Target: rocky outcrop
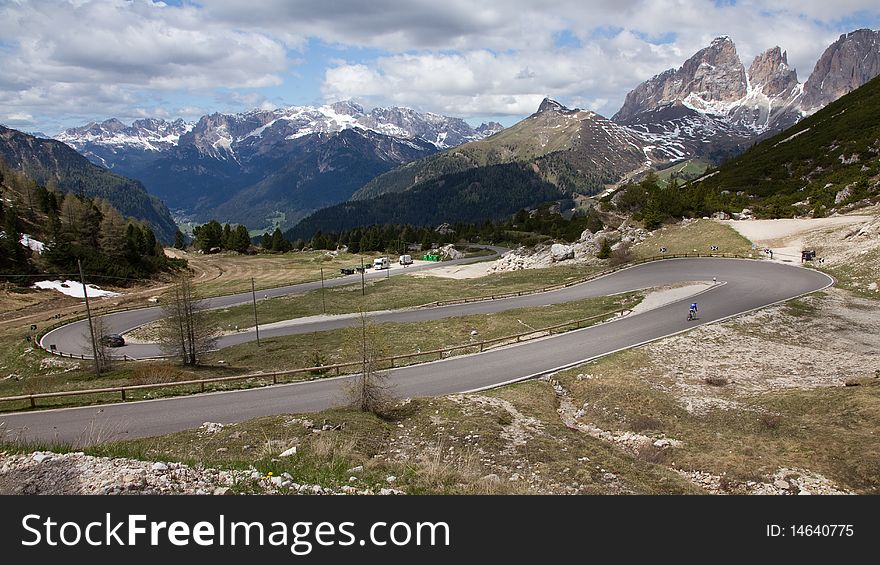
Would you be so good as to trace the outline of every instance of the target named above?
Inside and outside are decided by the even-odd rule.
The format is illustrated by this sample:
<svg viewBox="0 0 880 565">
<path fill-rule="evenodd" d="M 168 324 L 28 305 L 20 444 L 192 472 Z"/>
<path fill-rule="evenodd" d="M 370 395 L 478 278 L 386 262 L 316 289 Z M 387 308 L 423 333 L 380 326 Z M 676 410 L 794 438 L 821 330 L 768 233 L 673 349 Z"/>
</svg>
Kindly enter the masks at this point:
<svg viewBox="0 0 880 565">
<path fill-rule="evenodd" d="M 549 267 L 560 262 L 567 261 L 586 265 L 601 264 L 605 261 L 596 257 L 605 239 L 609 239 L 613 243 L 612 249 L 636 244 L 644 240 L 648 234 L 646 230 L 634 225 L 624 224 L 616 229 L 608 228 L 595 233 L 585 230 L 577 241 L 569 245 L 555 243 L 551 245 L 539 245 L 532 248 L 523 247 L 510 251 L 490 265 L 487 270 L 489 273 L 514 271 L 528 269 Z"/>
<path fill-rule="evenodd" d="M 549 98 L 545 97 L 542 101 L 538 108 L 537 112 L 538 114 L 546 112 L 566 112 L 570 110 L 558 102 Z"/>
<path fill-rule="evenodd" d="M 716 102 L 731 102 L 742 98 L 747 92 L 746 73 L 733 42 L 729 37 L 724 36 L 715 39 L 709 46 L 701 50 L 689 59 L 678 70 L 670 69 L 641 84 L 627 95 L 624 105 L 612 119 L 618 122 L 625 122 L 638 114 L 678 101 L 689 100 L 698 105 Z"/>
<path fill-rule="evenodd" d="M 759 91 L 769 97 L 777 97 L 789 95 L 799 87 L 796 70 L 790 67 L 787 60 L 787 53 L 782 51 L 778 45 L 757 56 L 750 66 L 748 72 L 749 84 L 751 88 Z"/>
<path fill-rule="evenodd" d="M 0 452 L 0 495 L 20 495 L 163 494 L 225 495 L 234 493 L 236 489 L 265 494 L 298 494 L 321 495 L 344 494 L 404 494 L 401 490 L 386 488 L 358 488 L 348 485 L 336 488 L 329 488 L 314 484 L 299 484 L 287 472 L 275 477 L 272 473 L 263 474 L 255 469 L 237 470 L 222 470 L 213 468 L 195 467 L 173 462 L 150 462 L 131 459 L 88 456 L 80 452 L 72 453 L 35 452 L 28 454 L 9 454 Z"/>
<path fill-rule="evenodd" d="M 861 86 L 876 76 L 880 75 L 880 31 L 861 29 L 840 36 L 838 40 L 828 47 L 820 58 L 805 85 L 802 105 L 806 111 L 811 112 L 820 108 Z"/>
</svg>

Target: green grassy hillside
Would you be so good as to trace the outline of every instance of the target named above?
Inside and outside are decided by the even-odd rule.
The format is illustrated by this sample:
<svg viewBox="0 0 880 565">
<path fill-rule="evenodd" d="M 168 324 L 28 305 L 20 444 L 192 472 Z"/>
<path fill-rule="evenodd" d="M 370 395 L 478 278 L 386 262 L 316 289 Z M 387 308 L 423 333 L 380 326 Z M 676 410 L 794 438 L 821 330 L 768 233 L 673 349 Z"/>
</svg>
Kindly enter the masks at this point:
<svg viewBox="0 0 880 565">
<path fill-rule="evenodd" d="M 645 154 L 629 141 L 626 133 L 610 121 L 592 112 L 566 109 L 546 100 L 539 111 L 518 123 L 484 140 L 467 143 L 438 154 L 404 165 L 375 178 L 353 195 L 352 200 L 365 200 L 386 194 L 405 191 L 430 180 L 476 168 L 511 163 L 528 164 L 546 181 L 568 193 L 595 194 L 606 184 L 617 181 L 623 174 L 640 166 L 644 162 Z"/>
<path fill-rule="evenodd" d="M 782 217 L 811 212 L 820 217 L 841 206 L 877 196 L 880 175 L 880 77 L 875 79 L 783 132 L 762 142 L 703 177 L 699 184 L 713 191 L 727 191 L 738 196 L 735 204 L 753 209 L 760 216 Z"/>
</svg>

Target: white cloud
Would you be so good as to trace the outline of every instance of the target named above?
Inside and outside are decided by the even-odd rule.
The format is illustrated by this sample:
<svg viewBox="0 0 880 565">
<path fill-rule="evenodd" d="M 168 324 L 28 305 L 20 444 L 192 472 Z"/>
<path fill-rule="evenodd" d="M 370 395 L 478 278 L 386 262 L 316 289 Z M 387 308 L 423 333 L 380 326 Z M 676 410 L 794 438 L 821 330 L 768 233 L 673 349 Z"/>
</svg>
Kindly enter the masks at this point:
<svg viewBox="0 0 880 565">
<path fill-rule="evenodd" d="M 4 122 L 11 124 L 30 124 L 33 120 L 33 115 L 26 113 L 13 113 L 11 114 L 7 114 L 4 118 Z"/>
<path fill-rule="evenodd" d="M 75 2 L 47 2 L 7 3 L 0 6 L 0 38 L 9 47 L 0 50 L 0 65 L 6 78 L 0 80 L 0 107 L 19 109 L 44 116 L 63 117 L 99 108 L 109 114 L 131 116 L 138 113 L 131 109 L 161 99 L 163 93 L 174 91 L 207 91 L 217 88 L 260 88 L 280 85 L 287 66 L 287 50 L 281 42 L 267 35 L 205 20 L 201 11 L 195 7 L 172 8 L 142 0 L 125 1 L 115 0 L 97 2 L 88 0 Z"/>
<path fill-rule="evenodd" d="M 350 98 L 381 105 L 396 104 L 460 116 L 493 115 L 521 116 L 532 112 L 545 94 L 610 116 L 618 109 L 626 93 L 642 81 L 683 61 L 718 35 L 731 35 L 746 66 L 761 51 L 779 44 L 804 82 L 824 48 L 846 30 L 880 22 L 880 7 L 875 0 L 804 1 L 783 6 L 769 0 L 740 0 L 733 5 L 705 0 L 542 0 L 407 0 L 333 0 L 260 0 L 203 0 L 174 7 L 142 0 L 93 0 L 0 2 L 0 106 L 7 115 L 31 115 L 42 130 L 52 124 L 99 116 L 135 117 L 153 109 L 210 110 L 314 102 L 297 98 L 304 83 L 317 84 L 327 100 Z M 326 59 L 316 44 L 338 50 L 338 60 L 321 69 Z"/>
<path fill-rule="evenodd" d="M 499 99 L 518 100 L 494 109 L 495 114 L 509 113 L 519 115 L 534 111 L 534 105 L 523 113 L 522 104 L 543 92 L 571 105 L 589 108 L 609 116 L 618 110 L 627 92 L 641 82 L 666 69 L 679 67 L 686 59 L 720 35 L 731 35 L 746 66 L 761 52 L 777 45 L 787 50 L 790 64 L 798 69 L 800 80 L 805 81 L 823 50 L 853 23 L 846 16 L 880 17 L 880 7 L 871 2 L 846 1 L 831 11 L 824 2 L 807 2 L 780 9 L 778 4 L 753 0 L 742 0 L 735 5 L 716 5 L 710 1 L 654 0 L 646 1 L 624 0 L 590 2 L 589 7 L 579 2 L 557 1 L 551 10 L 545 3 L 524 1 L 484 3 L 486 12 L 512 14 L 499 28 L 470 35 L 467 25 L 447 32 L 463 45 L 479 44 L 492 45 L 497 49 L 475 48 L 451 52 L 430 50 L 431 39 L 421 42 L 415 36 L 406 46 L 411 52 L 381 56 L 371 63 L 338 64 L 326 71 L 322 91 L 328 99 L 357 98 L 378 104 L 395 103 L 436 110 L 450 110 L 459 115 L 485 115 Z M 580 40 L 578 45 L 553 46 L 553 31 L 565 28 Z M 448 7 L 454 13 L 461 5 L 452 1 Z"/>
</svg>

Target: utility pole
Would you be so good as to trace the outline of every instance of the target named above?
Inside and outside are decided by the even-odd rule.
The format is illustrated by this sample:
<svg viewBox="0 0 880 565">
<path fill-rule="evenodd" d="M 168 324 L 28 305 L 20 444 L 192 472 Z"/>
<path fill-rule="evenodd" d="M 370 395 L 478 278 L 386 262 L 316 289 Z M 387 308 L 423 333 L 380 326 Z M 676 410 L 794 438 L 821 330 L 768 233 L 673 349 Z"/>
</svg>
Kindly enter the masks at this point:
<svg viewBox="0 0 880 565">
<path fill-rule="evenodd" d="M 257 309 L 255 293 L 255 286 L 254 279 L 252 276 L 252 291 L 253 305 L 255 325 L 256 337 L 257 346 L 260 347 L 259 328 L 258 326 Z"/>
<path fill-rule="evenodd" d="M 365 269 L 363 257 L 361 257 L 361 264 L 362 286 L 362 296 L 365 296 Z"/>
<path fill-rule="evenodd" d="M 326 308 L 324 290 L 324 285 L 323 268 L 320 268 L 321 280 L 321 287 L 322 309 L 322 313 L 326 315 Z"/>
<path fill-rule="evenodd" d="M 93 352 L 93 356 L 95 367 L 95 374 L 99 375 L 101 371 L 98 357 L 94 331 L 87 290 L 80 259 L 77 259 L 78 267 L 83 290 L 86 308 L 91 340 L 91 344 Z"/>
</svg>

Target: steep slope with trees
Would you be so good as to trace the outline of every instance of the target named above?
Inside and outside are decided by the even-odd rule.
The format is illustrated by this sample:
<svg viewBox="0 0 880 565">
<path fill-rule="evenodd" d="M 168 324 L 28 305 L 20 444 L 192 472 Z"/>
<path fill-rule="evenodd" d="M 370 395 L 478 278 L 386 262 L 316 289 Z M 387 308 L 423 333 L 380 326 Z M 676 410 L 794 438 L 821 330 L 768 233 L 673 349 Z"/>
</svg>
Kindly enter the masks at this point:
<svg viewBox="0 0 880 565">
<path fill-rule="evenodd" d="M 22 173 L 11 169 L 0 159 L 0 215 L 4 221 L 0 235 L 0 278 L 11 280 L 22 286 L 29 286 L 33 279 L 20 275 L 61 274 L 68 275 L 77 271 L 77 260 L 81 261 L 84 270 L 92 276 L 106 277 L 113 285 L 123 285 L 135 279 L 148 278 L 156 273 L 182 267 L 186 262 L 167 258 L 151 226 L 144 222 L 125 217 L 106 200 L 69 193 L 39 185 Z"/>
<path fill-rule="evenodd" d="M 567 197 L 555 186 L 544 180 L 529 165 L 505 164 L 483 167 L 447 175 L 420 183 L 405 192 L 388 194 L 368 200 L 347 202 L 320 211 L 310 216 L 285 233 L 287 240 L 310 239 L 317 232 L 338 232 L 361 226 L 398 223 L 420 226 L 459 222 L 474 223 L 507 217 L 520 209 Z"/>
<path fill-rule="evenodd" d="M 121 214 L 149 222 L 158 238 L 169 243 L 173 241 L 176 227 L 165 204 L 157 198 L 148 194 L 139 182 L 120 176 L 94 164 L 65 144 L 54 140 L 38 138 L 0 125 L 0 156 L 10 168 L 21 172 L 38 184 L 65 193 L 72 193 L 82 197 L 103 199 L 112 204 Z"/>
</svg>

